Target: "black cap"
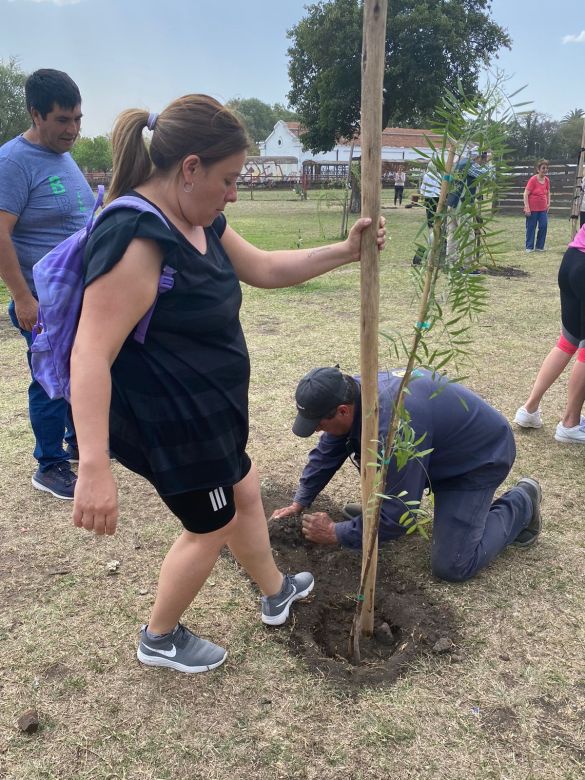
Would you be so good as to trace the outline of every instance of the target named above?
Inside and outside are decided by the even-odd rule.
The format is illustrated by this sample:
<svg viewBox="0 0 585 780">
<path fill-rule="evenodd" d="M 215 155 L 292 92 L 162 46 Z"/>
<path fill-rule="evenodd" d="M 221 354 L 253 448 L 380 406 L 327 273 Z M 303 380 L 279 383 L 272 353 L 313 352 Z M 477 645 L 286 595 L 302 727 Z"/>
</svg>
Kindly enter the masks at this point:
<svg viewBox="0 0 585 780">
<path fill-rule="evenodd" d="M 330 368 L 326 367 L 313 369 L 301 379 L 296 390 L 295 397 L 298 414 L 292 428 L 293 433 L 300 437 L 308 437 L 314 433 L 321 419 L 342 403 L 346 395 L 346 385 L 344 377 L 339 368 Z"/>
</svg>

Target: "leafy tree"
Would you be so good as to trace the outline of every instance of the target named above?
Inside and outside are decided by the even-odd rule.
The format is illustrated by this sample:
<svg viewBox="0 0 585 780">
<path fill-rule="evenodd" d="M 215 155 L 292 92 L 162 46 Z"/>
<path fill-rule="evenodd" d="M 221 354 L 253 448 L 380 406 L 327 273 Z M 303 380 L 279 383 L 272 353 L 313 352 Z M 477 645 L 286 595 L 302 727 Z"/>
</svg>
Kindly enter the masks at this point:
<svg viewBox="0 0 585 780">
<path fill-rule="evenodd" d="M 570 111 L 562 118 L 561 122 L 569 122 L 575 119 L 583 119 L 585 116 L 585 111 L 580 108 L 575 108 Z"/>
<path fill-rule="evenodd" d="M 279 103 L 275 103 L 272 107 L 275 123 L 279 120 L 288 121 L 298 121 L 298 115 L 293 111 L 287 108 L 283 105 Z"/>
<path fill-rule="evenodd" d="M 559 135 L 560 123 L 545 114 L 532 111 L 517 116 L 513 121 L 508 124 L 506 140 L 508 149 L 508 156 L 513 159 L 523 159 L 540 157 L 549 158 L 558 158 L 564 156 L 563 143 Z"/>
<path fill-rule="evenodd" d="M 505 31 L 490 18 L 491 0 L 389 0 L 384 82 L 385 96 L 382 124 L 427 124 L 433 115 L 435 106 L 446 91 L 476 94 L 480 69 L 490 61 L 502 46 L 510 47 L 511 40 Z M 293 44 L 288 50 L 291 89 L 288 95 L 290 105 L 297 109 L 306 132 L 302 137 L 306 147 L 316 152 L 330 150 L 340 136 L 351 137 L 359 126 L 361 75 L 362 7 L 360 0 L 321 0 L 307 8 L 307 15 L 287 33 Z"/>
<path fill-rule="evenodd" d="M 112 153 L 110 140 L 105 136 L 98 136 L 94 138 L 80 138 L 76 143 L 71 153 L 76 162 L 80 168 L 86 171 L 107 171 L 111 169 L 112 165 Z"/>
<path fill-rule="evenodd" d="M 112 169 L 112 150 L 110 138 L 103 136 L 98 136 L 93 139 L 93 170 L 105 172 Z"/>
<path fill-rule="evenodd" d="M 270 105 L 256 98 L 247 98 L 243 99 L 233 99 L 227 102 L 227 106 L 238 113 L 244 121 L 251 140 L 256 143 L 265 139 L 272 130 L 275 122 L 273 111 Z"/>
<path fill-rule="evenodd" d="M 30 127 L 31 119 L 26 109 L 24 87 L 27 76 L 20 68 L 16 59 L 11 58 L 6 62 L 0 60 L 0 145 L 20 134 Z"/>
<path fill-rule="evenodd" d="M 228 101 L 226 105 L 240 116 L 246 127 L 256 153 L 258 152 L 258 142 L 265 140 L 278 120 L 290 121 L 298 118 L 296 114 L 283 106 L 282 104 L 276 103 L 272 106 L 256 98 L 239 99 L 235 98 Z"/>
<path fill-rule="evenodd" d="M 558 133 L 561 146 L 563 151 L 562 156 L 565 158 L 576 158 L 581 148 L 584 118 L 582 111 L 581 116 L 575 115 L 568 119 L 563 119 L 560 124 Z"/>
</svg>

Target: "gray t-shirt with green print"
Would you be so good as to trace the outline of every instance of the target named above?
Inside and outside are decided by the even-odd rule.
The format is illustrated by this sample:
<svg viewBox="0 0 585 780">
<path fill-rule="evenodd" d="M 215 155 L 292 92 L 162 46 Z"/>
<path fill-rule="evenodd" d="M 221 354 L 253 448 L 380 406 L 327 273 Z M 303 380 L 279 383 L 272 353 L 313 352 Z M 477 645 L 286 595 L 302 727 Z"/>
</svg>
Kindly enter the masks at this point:
<svg viewBox="0 0 585 780">
<path fill-rule="evenodd" d="M 93 209 L 94 197 L 91 189 L 79 168 L 69 153 L 60 154 L 26 140 L 20 135 L 0 147 L 0 209 L 18 217 L 13 231 L 12 239 L 23 275 L 30 289 L 34 293 L 32 268 L 46 253 L 85 225 Z"/>
</svg>

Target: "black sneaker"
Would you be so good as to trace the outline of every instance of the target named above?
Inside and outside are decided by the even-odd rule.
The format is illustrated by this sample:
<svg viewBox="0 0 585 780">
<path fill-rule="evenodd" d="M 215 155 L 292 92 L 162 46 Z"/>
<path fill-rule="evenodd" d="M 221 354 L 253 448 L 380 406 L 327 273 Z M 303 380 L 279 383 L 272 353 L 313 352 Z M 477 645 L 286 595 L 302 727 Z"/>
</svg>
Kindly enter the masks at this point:
<svg viewBox="0 0 585 780">
<path fill-rule="evenodd" d="M 70 463 L 79 463 L 79 451 L 77 446 L 69 444 L 66 448 L 65 453 L 66 451 L 67 458 Z"/>
<path fill-rule="evenodd" d="M 48 492 L 58 498 L 71 501 L 74 497 L 74 491 L 77 478 L 75 474 L 71 469 L 69 461 L 61 461 L 51 466 L 44 471 L 39 468 L 32 478 L 32 486 L 39 490 Z"/>
<path fill-rule="evenodd" d="M 516 486 L 524 491 L 530 498 L 532 505 L 532 517 L 527 527 L 520 532 L 512 544 L 519 547 L 528 547 L 534 544 L 541 531 L 542 525 L 540 506 L 542 502 L 542 491 L 539 482 L 532 478 L 524 478 L 519 480 Z"/>
<path fill-rule="evenodd" d="M 227 654 L 225 649 L 195 635 L 180 622 L 174 631 L 158 639 L 150 639 L 146 634 L 146 625 L 142 627 L 139 645 L 137 651 L 137 658 L 143 663 L 150 666 L 159 666 L 171 668 L 186 673 L 197 673 L 213 670 L 219 666 L 225 661 Z"/>
<path fill-rule="evenodd" d="M 268 625 L 281 625 L 285 623 L 289 615 L 290 607 L 294 601 L 305 598 L 312 590 L 314 586 L 314 577 L 308 572 L 302 572 L 295 575 L 284 575 L 283 584 L 280 592 L 273 596 L 263 596 L 261 600 L 262 606 L 262 621 Z"/>
</svg>

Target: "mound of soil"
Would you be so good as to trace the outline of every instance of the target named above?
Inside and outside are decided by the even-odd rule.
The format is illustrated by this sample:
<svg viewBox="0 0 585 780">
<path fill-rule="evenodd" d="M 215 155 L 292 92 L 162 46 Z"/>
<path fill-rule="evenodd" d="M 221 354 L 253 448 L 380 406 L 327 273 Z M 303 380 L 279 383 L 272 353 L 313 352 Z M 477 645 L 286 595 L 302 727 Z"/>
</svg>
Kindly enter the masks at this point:
<svg viewBox="0 0 585 780">
<path fill-rule="evenodd" d="M 528 272 L 513 266 L 500 266 L 497 265 L 493 266 L 487 266 L 484 272 L 488 275 L 495 276 L 502 276 L 508 278 L 514 277 L 517 278 L 525 277 L 529 276 Z"/>
<path fill-rule="evenodd" d="M 405 674 L 415 659 L 423 654 L 444 655 L 446 659 L 458 660 L 456 622 L 449 609 L 417 584 L 396 576 L 383 561 L 379 565 L 376 592 L 374 637 L 360 639 L 361 665 L 350 663 L 349 640 L 360 579 L 361 555 L 341 548 L 315 545 L 304 539 L 301 530 L 301 517 L 284 520 L 269 520 L 270 538 L 276 561 L 281 570 L 291 572 L 310 570 L 315 578 L 315 588 L 310 597 L 294 606 L 288 624 L 274 632 L 276 636 L 302 658 L 310 670 L 350 689 L 366 685 L 388 684 Z M 271 491 L 272 495 L 263 497 L 268 518 L 275 509 L 288 504 L 290 494 L 276 495 Z M 319 506 L 335 518 L 339 513 L 339 508 Z"/>
</svg>

